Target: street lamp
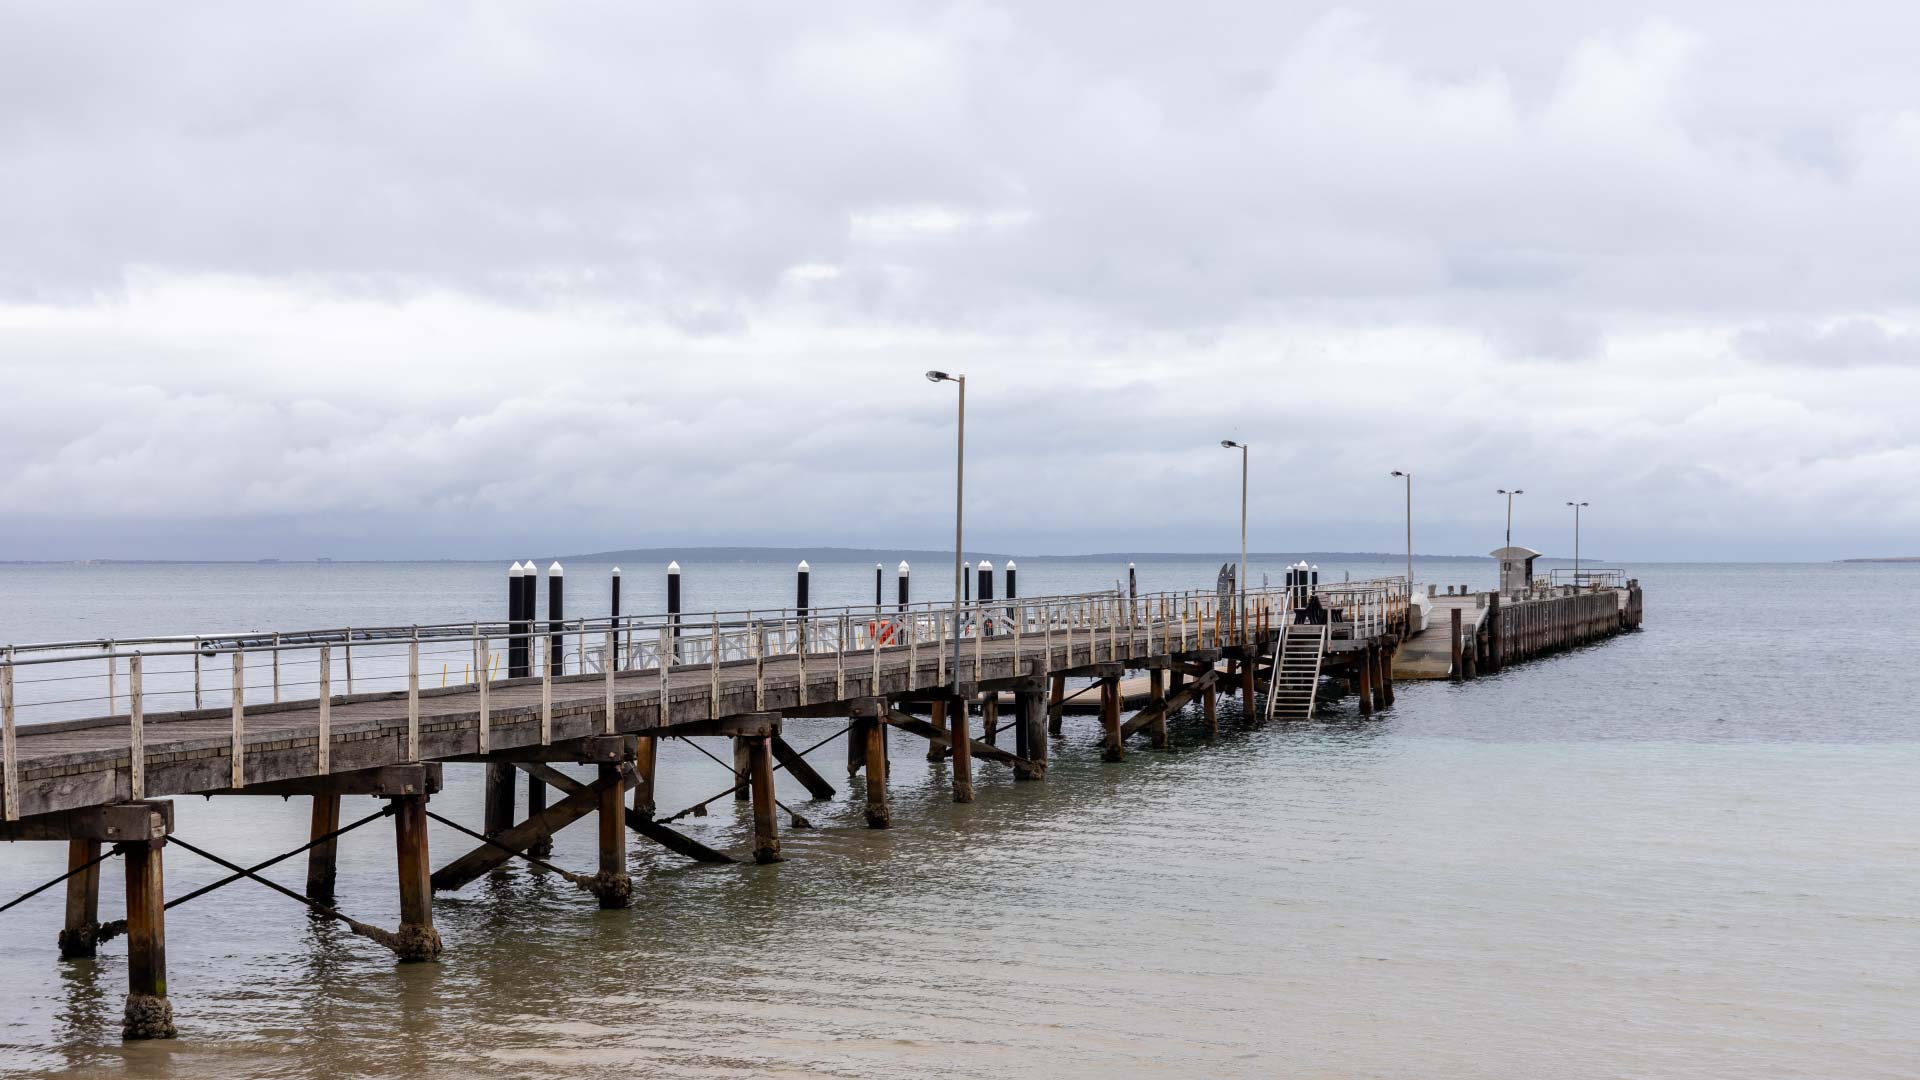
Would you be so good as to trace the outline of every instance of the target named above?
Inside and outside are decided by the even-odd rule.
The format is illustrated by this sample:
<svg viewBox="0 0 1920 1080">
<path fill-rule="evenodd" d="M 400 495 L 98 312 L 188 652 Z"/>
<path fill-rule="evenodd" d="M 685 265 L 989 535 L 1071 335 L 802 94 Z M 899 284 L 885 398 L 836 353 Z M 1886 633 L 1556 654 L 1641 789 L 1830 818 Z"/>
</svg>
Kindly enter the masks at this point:
<svg viewBox="0 0 1920 1080">
<path fill-rule="evenodd" d="M 964 434 L 966 377 L 935 370 L 926 372 L 926 378 L 933 383 L 953 381 L 958 387 L 958 405 L 954 574 L 952 637 L 952 661 L 955 686 L 960 682 L 961 632 L 961 607 L 964 576 L 964 563 L 962 554 L 964 490 Z"/>
<path fill-rule="evenodd" d="M 1523 489 L 1515 489 L 1510 491 L 1506 489 L 1497 489 L 1496 493 L 1507 497 L 1506 547 L 1512 547 L 1511 538 L 1512 504 L 1514 496 L 1524 494 Z"/>
<path fill-rule="evenodd" d="M 1411 472 L 1399 470 L 1393 470 L 1390 476 L 1404 479 L 1406 488 L 1406 534 L 1407 556 L 1407 587 L 1409 598 L 1412 594 L 1414 581 L 1412 567 L 1411 520 Z"/>
<path fill-rule="evenodd" d="M 1577 590 L 1580 583 L 1580 510 L 1590 505 L 1585 501 L 1576 502 L 1570 501 L 1565 504 L 1575 510 L 1574 582 Z"/>
<path fill-rule="evenodd" d="M 1222 448 L 1237 448 L 1242 450 L 1242 487 L 1240 543 L 1240 558 L 1238 584 L 1239 614 L 1243 625 L 1243 634 L 1246 608 L 1245 604 L 1247 573 L 1247 505 L 1248 483 L 1248 445 L 1232 440 L 1221 440 Z"/>
</svg>

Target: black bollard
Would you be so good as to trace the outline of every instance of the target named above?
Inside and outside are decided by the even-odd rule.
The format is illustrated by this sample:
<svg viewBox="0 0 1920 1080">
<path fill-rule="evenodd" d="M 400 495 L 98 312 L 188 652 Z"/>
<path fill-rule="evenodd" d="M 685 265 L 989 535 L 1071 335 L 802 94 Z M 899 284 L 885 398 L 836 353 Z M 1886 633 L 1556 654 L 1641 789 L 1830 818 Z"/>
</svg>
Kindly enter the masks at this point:
<svg viewBox="0 0 1920 1080">
<path fill-rule="evenodd" d="M 621 635 L 619 631 L 619 618 L 621 606 L 621 582 L 622 572 L 616 565 L 611 572 L 611 617 L 610 628 L 614 630 L 614 656 L 606 659 L 606 663 L 617 671 L 619 655 L 621 648 Z"/>
<path fill-rule="evenodd" d="M 1130 598 L 1137 597 L 1137 576 L 1135 564 L 1130 562 L 1128 568 L 1128 592 Z"/>
<path fill-rule="evenodd" d="M 533 673 L 533 664 L 538 652 L 533 633 L 533 626 L 537 616 L 536 606 L 539 572 L 535 563 L 530 559 L 525 561 L 520 581 L 520 633 L 522 674 L 530 677 Z"/>
<path fill-rule="evenodd" d="M 517 561 L 511 565 L 508 575 L 508 637 L 507 656 L 508 678 L 524 677 L 525 643 L 520 626 L 522 593 L 521 580 L 524 575 L 524 567 Z"/>
<path fill-rule="evenodd" d="M 565 674 L 564 657 L 564 635 L 562 627 L 564 604 L 564 568 L 555 560 L 547 570 L 548 580 L 549 662 L 553 675 L 557 677 Z"/>
<path fill-rule="evenodd" d="M 982 560 L 977 567 L 978 584 L 976 595 L 983 613 L 987 610 L 986 605 L 993 600 L 993 567 L 990 561 Z M 991 636 L 991 624 L 990 617 L 985 617 L 977 629 L 977 633 Z"/>
<path fill-rule="evenodd" d="M 1009 559 L 1005 566 L 1005 600 L 1012 601 L 1017 599 L 1017 567 L 1013 560 Z M 1017 605 L 1009 603 L 1005 609 L 1006 615 L 1010 625 L 1017 617 Z"/>
<path fill-rule="evenodd" d="M 671 630 L 671 655 L 673 663 L 679 663 L 680 656 L 681 569 L 677 561 L 671 561 L 667 570 L 667 606 L 668 620 Z"/>
<path fill-rule="evenodd" d="M 796 593 L 796 610 L 797 630 L 800 646 L 804 650 L 808 642 L 807 625 L 807 615 L 809 608 L 809 597 L 810 567 L 806 561 L 802 559 L 797 568 Z"/>
<path fill-rule="evenodd" d="M 877 562 L 875 568 L 875 605 L 878 609 L 884 602 L 883 593 L 883 564 Z"/>
<path fill-rule="evenodd" d="M 900 611 L 904 612 L 909 607 L 909 584 L 910 568 L 908 562 L 903 560 L 898 567 L 897 602 Z"/>
</svg>

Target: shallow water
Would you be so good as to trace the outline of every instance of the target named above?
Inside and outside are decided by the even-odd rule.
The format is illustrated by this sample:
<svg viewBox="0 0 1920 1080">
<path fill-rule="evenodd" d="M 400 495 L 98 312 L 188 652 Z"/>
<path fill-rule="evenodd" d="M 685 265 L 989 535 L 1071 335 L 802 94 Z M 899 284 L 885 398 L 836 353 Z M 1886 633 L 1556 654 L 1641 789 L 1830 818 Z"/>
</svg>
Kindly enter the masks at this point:
<svg viewBox="0 0 1920 1080">
<path fill-rule="evenodd" d="M 1920 916 L 1912 896 L 1920 849 L 1920 728 L 1910 710 L 1920 681 L 1902 661 L 1920 629 L 1920 566 L 1645 566 L 1646 631 L 1461 685 L 1402 683 L 1397 704 L 1368 722 L 1337 700 L 1313 724 L 1247 730 L 1227 702 L 1221 739 L 1206 744 L 1192 716 L 1175 723 L 1176 751 L 1101 765 L 1091 718 L 1070 718 L 1047 783 L 1015 785 L 1004 769 L 982 765 L 977 804 L 948 802 L 945 770 L 896 738 L 893 830 L 867 831 L 851 791 L 823 804 L 784 784 L 781 795 L 821 827 L 782 834 L 788 861 L 775 867 L 695 867 L 635 839 L 636 907 L 608 914 L 566 884 L 521 868 L 435 901 L 444 962 L 404 967 L 267 890 L 238 885 L 168 913 L 170 988 L 183 1037 L 170 1043 L 119 1044 L 124 946 L 86 963 L 53 958 L 60 903 L 52 892 L 0 917 L 0 1070 L 27 1074 L 337 1076 L 789 1076 L 1836 1077 L 1912 1076 L 1920 1056 Z M 229 614 L 242 625 L 434 617 L 384 614 L 412 584 L 471 580 L 474 599 L 450 619 L 493 597 L 494 568 L 412 567 L 366 571 L 377 583 L 333 593 L 323 577 L 335 568 L 140 568 L 143 573 L 200 575 L 180 619 Z M 91 568 L 0 568 L 9 608 L 0 638 L 63 636 L 59 619 L 116 615 L 123 631 L 186 628 L 126 599 L 168 593 L 136 573 L 86 577 Z M 179 834 L 234 859 L 262 858 L 305 842 L 306 808 L 297 801 L 179 799 Z M 342 908 L 382 926 L 395 922 L 391 838 L 381 822 L 342 842 Z M 674 810 L 728 786 L 725 771 L 687 746 L 670 744 L 661 764 L 662 809 Z M 19 844 L 0 851 L 0 895 L 9 896 L 63 868 L 59 846 Z M 1113 568 L 1022 561 L 1024 593 L 1107 583 Z M 479 766 L 452 766 L 435 809 L 471 824 L 480 817 Z M 729 799 L 687 829 L 715 845 L 743 847 L 748 823 Z M 220 873 L 176 849 L 166 857 L 173 896 Z M 591 826 L 558 837 L 557 863 L 592 867 Z M 783 590 L 787 567 L 752 567 L 710 595 L 732 588 Z M 1196 563 L 1143 569 L 1143 589 L 1201 573 Z M 845 600 L 871 596 L 871 566 L 843 568 Z M 838 729 L 827 721 L 791 721 L 799 746 Z M 1473 569 L 1442 563 L 1421 579 L 1476 581 Z M 436 863 L 467 846 L 436 826 Z M 108 864 L 102 911 L 120 904 L 116 864 Z"/>
</svg>

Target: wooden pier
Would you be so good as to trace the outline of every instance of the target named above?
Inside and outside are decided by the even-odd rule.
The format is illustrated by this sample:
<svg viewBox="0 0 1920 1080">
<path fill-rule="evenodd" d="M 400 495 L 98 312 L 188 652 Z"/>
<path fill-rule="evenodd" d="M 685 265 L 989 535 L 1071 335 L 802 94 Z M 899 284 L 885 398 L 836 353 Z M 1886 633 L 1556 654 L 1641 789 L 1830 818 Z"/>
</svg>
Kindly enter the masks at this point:
<svg viewBox="0 0 1920 1080">
<path fill-rule="evenodd" d="M 124 936 L 129 952 L 125 1037 L 170 1037 L 175 1031 L 166 981 L 165 910 L 238 881 L 273 889 L 411 962 L 438 958 L 432 895 L 465 886 L 516 857 L 554 872 L 609 909 L 628 905 L 633 887 L 625 866 L 629 831 L 696 862 L 779 861 L 781 811 L 773 774 L 785 769 L 817 799 L 835 790 L 808 759 L 844 734 L 848 777 L 862 773 L 867 826 L 889 827 L 887 728 L 925 738 L 930 761 L 950 757 L 953 799 L 971 802 L 975 759 L 1034 782 L 1046 780 L 1051 746 L 1075 701 L 1095 701 L 1104 760 L 1121 761 L 1134 748 L 1167 749 L 1170 715 L 1197 704 L 1208 736 L 1218 731 L 1218 695 L 1240 694 L 1250 723 L 1310 718 L 1324 680 L 1350 686 L 1364 715 L 1393 703 L 1396 664 L 1414 612 L 1403 578 L 1239 592 L 1109 593 L 928 604 L 806 608 L 779 611 L 607 617 L 535 620 L 531 592 L 517 582 L 503 622 L 58 643 L 9 647 L 0 663 L 0 705 L 5 719 L 0 839 L 68 843 L 65 885 L 66 916 L 56 944 L 61 957 L 92 956 L 102 943 Z M 1478 608 L 1464 653 L 1483 670 L 1638 624 L 1638 584 Z M 240 866 L 176 833 L 169 795 L 307 796 L 313 817 L 309 844 L 255 866 Z M 387 817 L 393 821 L 401 925 L 390 930 L 356 921 L 336 905 L 333 858 L 339 836 Z M 654 796 L 660 738 L 729 738 L 731 785 L 697 806 L 662 815 Z M 728 795 L 752 804 L 750 851 L 716 851 L 673 826 L 678 819 Z M 486 769 L 485 820 L 463 825 L 428 808 L 449 762 Z M 229 876 L 182 898 L 165 899 L 162 856 L 171 848 L 220 864 Z M 570 870 L 550 863 L 552 834 L 591 814 L 598 823 L 598 865 Z M 127 879 L 125 919 L 101 923 L 97 906 L 102 865 L 119 856 Z M 470 848 L 434 869 L 426 844 L 430 819 L 470 838 Z M 303 854 L 308 865 L 304 893 L 262 876 L 267 867 Z M 380 796 L 383 809 L 342 826 L 341 797 Z M 1145 678 L 1146 694 L 1128 705 L 1121 685 L 1133 673 Z M 555 762 L 594 765 L 591 782 L 555 770 Z"/>
</svg>

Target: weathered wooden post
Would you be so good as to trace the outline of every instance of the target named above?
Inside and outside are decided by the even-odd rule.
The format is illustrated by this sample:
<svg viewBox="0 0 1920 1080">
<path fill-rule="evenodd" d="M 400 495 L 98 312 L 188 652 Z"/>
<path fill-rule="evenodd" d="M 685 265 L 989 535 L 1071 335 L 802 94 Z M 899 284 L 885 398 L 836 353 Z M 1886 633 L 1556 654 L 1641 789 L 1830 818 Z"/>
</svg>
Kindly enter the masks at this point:
<svg viewBox="0 0 1920 1080">
<path fill-rule="evenodd" d="M 1044 693 L 1037 689 L 1024 689 L 1017 691 L 1016 705 L 1019 729 L 1025 736 L 1018 754 L 1028 765 L 1015 767 L 1015 780 L 1037 781 L 1045 779 L 1049 755 L 1049 747 L 1045 724 L 1046 706 Z"/>
<path fill-rule="evenodd" d="M 394 948 L 401 962 L 437 960 L 441 952 L 440 938 L 433 926 L 426 807 L 428 795 L 417 794 L 390 797 L 394 808 L 401 922 Z"/>
<path fill-rule="evenodd" d="M 866 783 L 865 820 L 870 829 L 890 829 L 890 809 L 887 792 L 888 766 L 886 758 L 887 725 L 883 722 L 888 702 L 883 698 L 874 698 L 865 704 L 870 713 L 864 728 Z"/>
<path fill-rule="evenodd" d="M 1374 710 L 1372 669 L 1373 665 L 1372 656 L 1373 646 L 1369 643 L 1355 658 L 1355 666 L 1357 670 L 1357 695 L 1360 712 L 1363 717 L 1370 717 Z"/>
<path fill-rule="evenodd" d="M 1166 750 L 1170 748 L 1165 681 L 1166 672 L 1157 666 L 1149 670 L 1150 693 L 1147 708 L 1155 710 L 1149 729 L 1151 747 L 1156 750 Z"/>
<path fill-rule="evenodd" d="M 772 735 L 761 735 L 750 738 L 749 747 L 749 780 L 752 791 L 753 837 L 755 863 L 763 865 L 781 861 L 773 773 Z"/>
<path fill-rule="evenodd" d="M 1051 677 L 1051 690 L 1048 708 L 1048 734 L 1053 735 L 1062 735 L 1066 676 L 1057 674 Z"/>
<path fill-rule="evenodd" d="M 1100 681 L 1101 695 L 1100 699 L 1101 717 L 1104 735 L 1103 762 L 1123 762 L 1125 755 L 1121 719 L 1121 696 L 1118 678 L 1102 676 Z"/>
<path fill-rule="evenodd" d="M 594 878 L 593 891 L 600 908 L 607 910 L 626 908 L 631 902 L 631 880 L 626 867 L 626 824 L 625 819 L 624 762 L 603 762 L 597 765 L 597 780 L 600 787 L 598 810 L 598 872 Z"/>
<path fill-rule="evenodd" d="M 947 731 L 947 712 L 948 706 L 946 700 L 936 700 L 930 704 L 930 725 L 936 734 L 945 735 Z M 929 762 L 936 762 L 944 759 L 951 751 L 950 745 L 944 745 L 938 740 L 930 739 L 926 757 Z"/>
<path fill-rule="evenodd" d="M 341 796 L 335 792 L 312 795 L 310 827 L 310 841 L 314 842 L 308 852 L 307 897 L 323 903 L 330 903 L 335 896 L 337 872 L 337 839 L 321 839 L 339 828 Z"/>
<path fill-rule="evenodd" d="M 1450 679 L 1455 682 L 1462 681 L 1464 677 L 1462 647 L 1462 611 L 1458 606 L 1450 607 Z"/>
<path fill-rule="evenodd" d="M 731 740 L 733 747 L 733 766 L 736 784 L 733 793 L 735 802 L 748 802 L 751 796 L 749 785 L 751 762 L 751 750 L 749 737 L 735 735 Z"/>
<path fill-rule="evenodd" d="M 997 733 L 999 726 L 999 693 L 996 691 L 980 694 L 982 741 L 990 746 L 997 746 Z"/>
<path fill-rule="evenodd" d="M 142 837 L 122 845 L 126 876 L 127 966 L 130 985 L 123 1012 L 123 1037 L 129 1039 L 171 1038 L 177 1035 L 168 998 L 164 925 L 164 882 L 162 854 L 166 839 Z"/>
<path fill-rule="evenodd" d="M 633 808 L 642 817 L 651 821 L 657 811 L 654 792 L 657 761 L 657 737 L 643 735 L 636 738 L 636 754 L 635 763 L 636 781 L 634 788 Z"/>
<path fill-rule="evenodd" d="M 1217 737 L 1219 730 L 1217 711 L 1217 694 L 1218 676 L 1212 674 L 1204 676 L 1207 680 L 1202 692 L 1203 716 L 1203 733 L 1206 738 L 1211 739 Z"/>
<path fill-rule="evenodd" d="M 75 838 L 69 840 L 69 871 L 74 875 L 67 879 L 64 928 L 58 934 L 57 942 L 60 958 L 67 959 L 95 957 L 97 950 L 100 865 L 94 861 L 100 857 L 101 840 Z"/>
<path fill-rule="evenodd" d="M 951 700 L 948 707 L 949 731 L 949 743 L 953 757 L 953 801 L 957 803 L 971 803 L 975 797 L 971 768 L 971 751 L 968 718 L 968 705 L 966 697 L 956 694 Z"/>
<path fill-rule="evenodd" d="M 1488 654 L 1488 668 L 1490 672 L 1496 672 L 1502 669 L 1505 657 L 1505 641 L 1502 629 L 1501 594 L 1497 589 L 1489 593 L 1486 621 L 1489 645 Z"/>
<path fill-rule="evenodd" d="M 1392 706 L 1395 699 L 1392 670 L 1394 657 L 1397 652 L 1398 641 L 1394 640 L 1390 647 L 1383 647 L 1381 651 L 1381 659 L 1379 673 L 1383 694 L 1383 705 Z"/>
</svg>

